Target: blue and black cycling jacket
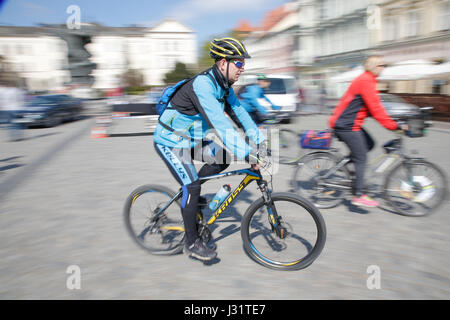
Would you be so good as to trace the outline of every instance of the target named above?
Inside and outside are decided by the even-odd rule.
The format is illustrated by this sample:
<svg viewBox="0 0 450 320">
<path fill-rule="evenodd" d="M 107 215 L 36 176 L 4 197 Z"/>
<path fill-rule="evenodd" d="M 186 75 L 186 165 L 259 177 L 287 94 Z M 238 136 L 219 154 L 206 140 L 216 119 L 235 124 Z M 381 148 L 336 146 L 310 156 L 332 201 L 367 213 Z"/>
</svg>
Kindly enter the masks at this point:
<svg viewBox="0 0 450 320">
<path fill-rule="evenodd" d="M 247 112 L 258 112 L 263 115 L 269 114 L 265 107 L 261 105 L 258 101 L 258 99 L 264 99 L 269 102 L 273 110 L 279 110 L 280 108 L 272 103 L 264 94 L 264 90 L 257 84 L 255 84 L 247 87 L 245 91 L 240 95 L 240 99 L 241 105 L 245 108 Z"/>
<path fill-rule="evenodd" d="M 245 159 L 252 150 L 232 124 L 225 112 L 231 117 L 236 124 L 244 130 L 246 135 L 257 145 L 265 140 L 264 134 L 260 131 L 247 112 L 241 105 L 232 88 L 229 89 L 227 100 L 228 108 L 224 98 L 226 91 L 223 84 L 223 79 L 218 79 L 221 75 L 215 65 L 210 70 L 195 77 L 182 86 L 174 95 L 166 109 L 160 117 L 160 121 L 165 125 L 158 123 L 154 136 L 154 142 L 165 146 L 179 148 L 194 148 L 207 134 L 208 130 L 213 129 L 224 144 L 238 159 Z M 176 131 L 169 130 L 164 126 L 168 126 Z"/>
</svg>

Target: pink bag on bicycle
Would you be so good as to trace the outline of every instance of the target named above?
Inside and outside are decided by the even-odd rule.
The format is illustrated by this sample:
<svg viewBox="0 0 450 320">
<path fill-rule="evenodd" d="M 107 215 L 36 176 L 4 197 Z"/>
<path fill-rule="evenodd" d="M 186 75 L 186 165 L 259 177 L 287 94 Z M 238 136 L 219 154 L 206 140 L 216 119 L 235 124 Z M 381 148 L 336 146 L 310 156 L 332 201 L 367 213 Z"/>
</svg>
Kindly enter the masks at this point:
<svg viewBox="0 0 450 320">
<path fill-rule="evenodd" d="M 331 143 L 332 139 L 332 135 L 330 130 L 308 130 L 301 134 L 300 144 L 302 148 L 307 149 L 324 149 L 326 150 L 330 148 Z"/>
</svg>

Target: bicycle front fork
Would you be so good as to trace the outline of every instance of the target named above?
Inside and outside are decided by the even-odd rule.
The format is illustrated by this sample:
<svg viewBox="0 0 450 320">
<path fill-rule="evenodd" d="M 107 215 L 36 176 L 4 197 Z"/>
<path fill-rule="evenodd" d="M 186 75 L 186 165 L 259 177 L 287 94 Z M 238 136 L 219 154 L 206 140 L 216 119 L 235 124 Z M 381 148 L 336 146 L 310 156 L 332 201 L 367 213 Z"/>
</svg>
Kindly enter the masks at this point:
<svg viewBox="0 0 450 320">
<path fill-rule="evenodd" d="M 262 193 L 263 197 L 267 210 L 269 223 L 270 223 L 272 231 L 274 231 L 279 238 L 282 239 L 286 238 L 287 234 L 287 229 L 283 225 L 282 217 L 278 215 L 276 208 L 273 201 L 271 197 L 271 190 L 269 190 L 267 186 L 267 181 L 261 180 L 258 184 L 259 188 Z"/>
</svg>

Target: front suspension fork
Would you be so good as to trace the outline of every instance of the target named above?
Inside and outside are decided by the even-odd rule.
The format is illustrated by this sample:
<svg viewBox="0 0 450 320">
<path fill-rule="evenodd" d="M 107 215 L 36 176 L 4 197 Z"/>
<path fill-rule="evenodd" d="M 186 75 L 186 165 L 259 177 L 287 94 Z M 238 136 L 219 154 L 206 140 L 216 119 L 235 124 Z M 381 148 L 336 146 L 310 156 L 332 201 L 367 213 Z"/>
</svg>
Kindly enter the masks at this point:
<svg viewBox="0 0 450 320">
<path fill-rule="evenodd" d="M 266 180 L 260 180 L 258 184 L 259 188 L 262 193 L 265 204 L 267 209 L 269 222 L 273 231 L 275 231 L 276 235 L 281 239 L 285 238 L 287 234 L 287 229 L 283 227 L 282 217 L 278 215 L 276 208 L 273 201 L 271 197 L 271 190 L 268 189 Z"/>
</svg>

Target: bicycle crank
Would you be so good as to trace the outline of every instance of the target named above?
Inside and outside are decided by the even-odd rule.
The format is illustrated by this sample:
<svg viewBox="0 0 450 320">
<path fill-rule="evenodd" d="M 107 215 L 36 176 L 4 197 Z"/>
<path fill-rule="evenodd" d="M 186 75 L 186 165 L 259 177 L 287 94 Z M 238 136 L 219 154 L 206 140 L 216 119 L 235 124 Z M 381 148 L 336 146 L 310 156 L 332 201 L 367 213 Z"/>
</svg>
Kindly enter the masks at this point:
<svg viewBox="0 0 450 320">
<path fill-rule="evenodd" d="M 198 223 L 197 226 L 198 234 L 205 244 L 207 243 L 211 240 L 212 236 L 211 232 L 206 224 L 202 223 Z"/>
</svg>

